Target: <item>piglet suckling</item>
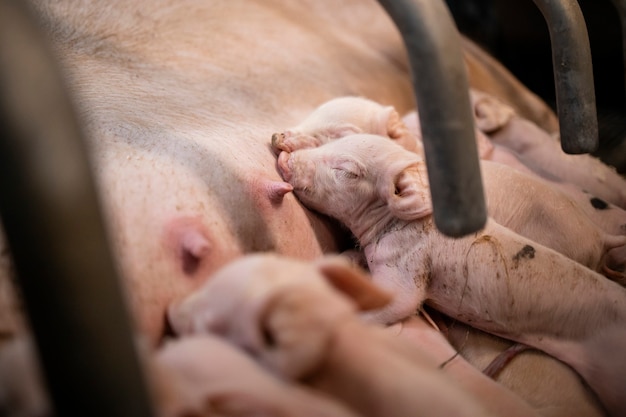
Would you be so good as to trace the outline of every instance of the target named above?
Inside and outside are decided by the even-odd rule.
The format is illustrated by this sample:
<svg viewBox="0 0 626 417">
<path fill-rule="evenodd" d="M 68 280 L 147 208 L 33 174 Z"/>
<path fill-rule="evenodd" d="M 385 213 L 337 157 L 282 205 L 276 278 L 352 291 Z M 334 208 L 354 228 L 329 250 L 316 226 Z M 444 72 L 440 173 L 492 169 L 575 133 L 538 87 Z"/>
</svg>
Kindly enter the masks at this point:
<svg viewBox="0 0 626 417">
<path fill-rule="evenodd" d="M 606 233 L 580 204 L 568 194 L 537 177 L 491 161 L 481 161 L 481 170 L 489 215 L 500 224 L 528 238 L 552 249 L 619 282 L 623 281 L 623 260 L 613 254 L 612 249 L 626 246 L 626 234 L 614 235 Z M 328 153 L 328 147 L 304 155 L 319 153 L 327 160 L 327 166 L 336 176 L 328 176 L 321 167 L 319 171 L 313 169 L 317 163 L 300 153 L 280 153 L 278 160 L 278 167 L 285 180 L 294 183 L 291 177 L 297 174 L 299 188 L 296 194 L 301 196 L 317 190 L 331 188 L 330 179 L 366 174 L 368 170 L 364 160 L 369 164 L 389 167 L 376 179 L 372 178 L 367 186 L 360 182 L 357 192 L 374 186 L 378 188 L 381 199 L 387 202 L 382 211 L 387 215 L 414 217 L 418 212 L 429 213 L 431 208 L 425 163 L 422 155 L 409 152 L 383 137 L 377 137 L 381 141 L 387 141 L 391 146 L 375 143 L 369 151 L 366 145 L 340 151 L 336 154 Z M 378 221 L 371 208 L 363 212 L 350 208 L 352 225 L 356 229 L 374 230 L 369 225 Z M 342 216 L 327 212 L 332 209 L 326 206 L 316 207 L 321 199 L 313 198 L 306 202 L 308 206 L 336 218 Z M 339 210 L 351 207 L 351 203 L 337 201 L 332 207 Z M 334 198 L 351 200 L 352 194 L 342 194 Z M 398 175 L 396 183 L 392 184 L 392 177 Z M 378 148 L 385 148 L 385 152 L 377 153 Z M 599 217 L 604 213 L 592 213 Z M 587 197 L 582 203 L 589 203 Z M 367 138 L 372 143 L 375 138 Z M 308 173 L 302 176 L 301 170 Z M 596 210 L 589 204 L 590 210 Z"/>
<path fill-rule="evenodd" d="M 626 349 L 626 290 L 590 269 L 489 219 L 484 229 L 477 233 L 460 239 L 446 238 L 436 230 L 430 212 L 425 174 L 418 156 L 383 138 L 373 135 L 351 135 L 316 148 L 280 154 L 278 161 L 279 169 L 303 204 L 335 218 L 351 229 L 363 249 L 374 282 L 394 296 L 393 302 L 381 310 L 369 314 L 370 319 L 383 323 L 392 323 L 413 314 L 424 301 L 452 317 L 485 331 L 539 348 L 569 364 L 585 379 L 614 416 L 626 413 L 626 398 L 622 395 L 626 382 L 626 362 L 620 359 Z"/>
<path fill-rule="evenodd" d="M 381 328 L 364 323 L 357 314 L 358 309 L 376 308 L 389 302 L 388 295 L 376 288 L 363 273 L 338 258 L 325 258 L 312 264 L 271 254 L 255 254 L 238 259 L 211 276 L 204 286 L 195 293 L 169 307 L 169 318 L 175 331 L 184 338 L 191 333 L 215 333 L 240 346 L 259 362 L 284 378 L 295 379 L 342 401 L 363 416 L 475 416 L 490 415 L 475 399 L 460 388 L 437 368 L 438 361 Z"/>
<path fill-rule="evenodd" d="M 626 263 L 623 252 L 626 241 L 626 211 L 589 194 L 571 184 L 551 181 L 541 177 L 521 162 L 512 150 L 491 141 L 483 132 L 492 133 L 506 126 L 514 117 L 516 112 L 491 96 L 471 89 L 470 94 L 474 108 L 476 126 L 476 139 L 481 160 L 481 170 L 489 214 L 499 223 L 526 237 L 561 253 L 621 283 L 626 281 L 624 270 Z M 391 138 L 406 149 L 423 156 L 420 121 L 415 110 L 399 121 L 391 107 L 381 105 L 361 97 L 342 97 L 328 101 L 314 111 L 300 126 L 273 137 L 272 146 L 277 153 L 315 147 L 356 132 L 376 134 Z M 394 129 L 381 129 L 381 120 L 386 120 Z M 350 129 L 330 128 L 350 125 Z M 286 154 L 279 158 L 287 158 Z"/>
<path fill-rule="evenodd" d="M 386 136 L 397 142 L 409 150 L 418 151 L 419 144 L 408 130 L 398 113 L 393 106 L 384 106 L 374 101 L 361 97 L 346 96 L 333 99 L 322 104 L 298 125 L 272 136 L 272 148 L 278 153 L 282 151 L 291 152 L 298 149 L 319 146 L 330 141 L 347 135 L 359 133 L 370 133 Z"/>
</svg>

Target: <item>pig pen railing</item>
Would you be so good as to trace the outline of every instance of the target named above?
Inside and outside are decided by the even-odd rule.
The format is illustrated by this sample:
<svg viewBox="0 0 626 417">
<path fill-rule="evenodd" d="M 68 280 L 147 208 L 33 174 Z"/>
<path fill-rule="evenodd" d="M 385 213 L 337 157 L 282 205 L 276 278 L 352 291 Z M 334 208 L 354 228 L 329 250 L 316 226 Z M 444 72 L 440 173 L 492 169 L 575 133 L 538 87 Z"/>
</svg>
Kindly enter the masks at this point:
<svg viewBox="0 0 626 417">
<path fill-rule="evenodd" d="M 438 230 L 449 236 L 462 236 L 480 229 L 486 220 L 486 212 L 474 138 L 473 122 L 468 94 L 468 86 L 457 33 L 449 12 L 441 0 L 379 0 L 401 32 L 408 54 L 419 113 L 435 220 Z M 598 146 L 598 129 L 595 94 L 590 47 L 585 21 L 576 0 L 533 0 L 546 21 L 550 34 L 562 150 L 574 154 L 593 152 Z M 420 84 L 419 80 L 429 80 Z"/>
<path fill-rule="evenodd" d="M 147 417 L 153 415 L 149 395 L 132 337 L 132 327 L 106 239 L 84 141 L 54 62 L 33 19 L 25 8 L 23 0 L 2 0 L 0 6 L 0 211 L 17 273 L 17 278 L 41 363 L 44 377 L 56 416 Z"/>
<path fill-rule="evenodd" d="M 598 148 L 599 140 L 595 93 L 590 45 L 586 26 L 582 12 L 576 0 L 533 0 L 546 21 L 550 35 L 558 114 L 562 149 L 567 153 L 574 154 L 589 153 L 594 151 Z"/>
<path fill-rule="evenodd" d="M 60 416 L 153 416 L 150 397 L 132 337 L 132 326 L 108 246 L 84 142 L 55 66 L 35 25 L 19 0 L 0 0 L 0 168 L 0 211 L 15 264 L 21 291 L 56 414 Z M 465 72 L 457 32 L 442 0 L 379 0 L 400 30 L 407 47 L 417 102 L 422 104 L 420 114 L 436 224 L 444 234 L 461 236 L 480 229 L 486 220 L 486 215 Z"/>
</svg>

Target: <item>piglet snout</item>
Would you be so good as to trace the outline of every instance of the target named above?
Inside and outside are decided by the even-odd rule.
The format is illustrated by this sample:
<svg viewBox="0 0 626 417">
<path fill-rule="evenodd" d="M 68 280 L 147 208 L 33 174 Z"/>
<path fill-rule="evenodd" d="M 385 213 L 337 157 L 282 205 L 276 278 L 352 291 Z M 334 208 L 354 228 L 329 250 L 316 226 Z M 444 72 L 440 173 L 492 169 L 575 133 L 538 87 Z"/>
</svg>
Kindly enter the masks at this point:
<svg viewBox="0 0 626 417">
<path fill-rule="evenodd" d="M 271 147 L 274 152 L 278 155 L 280 152 L 286 150 L 281 146 L 285 139 L 285 134 L 283 133 L 274 133 L 271 138 Z"/>
<path fill-rule="evenodd" d="M 292 176 L 292 172 L 289 166 L 289 161 L 291 154 L 283 151 L 279 154 L 277 163 L 279 171 L 282 177 L 285 181 L 289 182 Z"/>
</svg>

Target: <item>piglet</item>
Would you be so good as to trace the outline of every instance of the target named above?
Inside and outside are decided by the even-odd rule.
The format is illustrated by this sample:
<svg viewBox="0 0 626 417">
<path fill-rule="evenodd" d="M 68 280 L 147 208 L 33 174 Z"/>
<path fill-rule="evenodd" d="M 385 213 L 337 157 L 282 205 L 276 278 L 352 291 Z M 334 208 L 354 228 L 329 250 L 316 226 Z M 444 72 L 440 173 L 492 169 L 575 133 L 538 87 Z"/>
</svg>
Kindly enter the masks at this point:
<svg viewBox="0 0 626 417">
<path fill-rule="evenodd" d="M 296 384 L 281 380 L 262 367 L 237 347 L 213 335 L 202 334 L 169 341 L 150 357 L 150 367 L 152 380 L 156 389 L 160 417 L 207 416 L 259 416 L 276 417 L 291 416 L 314 417 L 358 417 L 355 413 L 342 404 L 321 393 Z"/>
<path fill-rule="evenodd" d="M 394 295 L 393 302 L 381 310 L 368 315 L 371 320 L 381 323 L 393 323 L 412 314 L 425 302 L 448 315 L 482 330 L 541 349 L 572 366 L 589 384 L 613 416 L 626 414 L 626 398 L 622 395 L 626 382 L 626 361 L 619 360 L 626 348 L 626 289 L 561 254 L 515 233 L 490 218 L 481 232 L 459 239 L 450 239 L 440 234 L 433 223 L 423 162 L 417 155 L 388 140 L 375 135 L 351 135 L 316 148 L 280 154 L 277 162 L 284 179 L 293 185 L 295 193 L 304 205 L 335 218 L 347 226 L 357 238 L 364 252 L 374 282 Z"/>
<path fill-rule="evenodd" d="M 487 133 L 493 143 L 507 148 L 514 153 L 519 160 L 532 170 L 546 179 L 573 184 L 604 200 L 626 209 L 626 180 L 619 175 L 614 168 L 608 166 L 595 157 L 588 155 L 570 155 L 563 152 L 557 136 L 553 136 L 532 122 L 518 116 L 511 108 L 494 97 L 478 91 L 472 91 L 470 95 L 475 115 L 476 124 L 483 132 Z"/>
<path fill-rule="evenodd" d="M 377 308 L 389 301 L 388 295 L 375 287 L 362 273 L 336 257 L 325 258 L 313 264 L 269 254 L 257 254 L 244 257 L 229 264 L 212 276 L 201 289 L 170 307 L 168 316 L 175 332 L 181 335 L 212 333 L 221 335 L 241 347 L 262 364 L 283 377 L 302 381 L 343 401 L 363 416 L 476 416 L 491 415 L 474 399 L 438 370 L 436 361 L 380 328 L 363 323 L 357 314 L 357 309 Z"/>
<path fill-rule="evenodd" d="M 393 106 L 384 106 L 376 102 L 363 97 L 346 96 L 333 99 L 322 104 L 309 115 L 303 122 L 296 126 L 279 133 L 275 133 L 272 137 L 272 147 L 276 153 L 283 151 L 289 152 L 307 147 L 315 147 L 344 136 L 359 133 L 371 133 L 385 136 L 390 138 L 411 151 L 419 151 L 419 146 Z"/>
</svg>

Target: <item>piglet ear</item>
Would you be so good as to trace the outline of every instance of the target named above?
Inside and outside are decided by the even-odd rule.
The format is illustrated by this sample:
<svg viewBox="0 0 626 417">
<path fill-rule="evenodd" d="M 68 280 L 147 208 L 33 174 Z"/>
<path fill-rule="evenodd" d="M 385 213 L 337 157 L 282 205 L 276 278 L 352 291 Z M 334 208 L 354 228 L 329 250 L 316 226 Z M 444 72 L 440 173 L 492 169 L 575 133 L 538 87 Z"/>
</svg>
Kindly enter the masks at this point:
<svg viewBox="0 0 626 417">
<path fill-rule="evenodd" d="M 389 106 L 385 109 L 387 113 L 386 132 L 387 136 L 407 150 L 417 153 L 420 153 L 421 149 L 418 145 L 418 137 L 411 131 L 409 129 L 394 107 Z"/>
<path fill-rule="evenodd" d="M 422 218 L 432 213 L 432 207 L 429 189 L 426 178 L 426 173 L 417 166 L 413 165 L 401 171 L 393 180 L 393 188 L 389 194 L 387 201 L 388 206 L 392 214 L 400 219 L 410 221 Z"/>
<path fill-rule="evenodd" d="M 509 106 L 500 101 L 494 97 L 478 91 L 470 90 L 470 97 L 474 112 L 474 119 L 477 128 L 485 133 L 491 133 L 505 126 L 515 115 L 515 111 Z"/>
<path fill-rule="evenodd" d="M 352 265 L 350 261 L 340 256 L 327 256 L 317 261 L 316 264 L 322 273 L 333 287 L 351 299 L 356 303 L 360 310 L 368 310 L 380 308 L 388 304 L 391 300 L 391 295 L 374 285 L 369 279 L 366 273 L 362 270 Z"/>
</svg>

